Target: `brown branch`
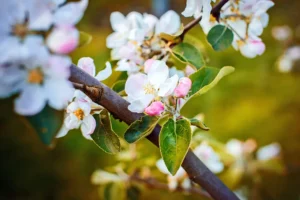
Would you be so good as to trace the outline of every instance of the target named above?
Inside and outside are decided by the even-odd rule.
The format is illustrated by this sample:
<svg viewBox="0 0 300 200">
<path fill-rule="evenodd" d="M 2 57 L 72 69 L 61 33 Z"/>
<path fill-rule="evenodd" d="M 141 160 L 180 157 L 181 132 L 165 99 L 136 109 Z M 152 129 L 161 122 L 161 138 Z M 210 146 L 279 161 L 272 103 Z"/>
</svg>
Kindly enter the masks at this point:
<svg viewBox="0 0 300 200">
<path fill-rule="evenodd" d="M 213 8 L 211 12 L 211 14 L 215 17 L 218 22 L 220 17 L 220 12 L 222 8 L 229 0 L 222 0 L 214 7 Z M 199 18 L 197 18 L 190 22 L 186 25 L 185 24 L 184 30 L 180 37 L 181 37 L 182 41 L 186 33 L 201 21 L 202 17 L 201 15 Z"/>
<path fill-rule="evenodd" d="M 70 81 L 75 82 L 75 86 L 80 89 L 88 95 L 91 99 L 96 100 L 95 102 L 107 109 L 111 114 L 128 124 L 132 123 L 136 120 L 143 116 L 143 114 L 133 113 L 128 110 L 129 103 L 115 92 L 108 87 L 97 80 L 74 65 L 71 65 L 71 74 Z M 191 150 L 189 150 L 181 166 L 185 169 L 191 180 L 198 184 L 208 192 L 211 196 L 213 198 L 217 200 L 236 200 L 238 199 L 235 194 L 226 187 L 198 158 Z M 159 147 L 159 142 L 158 140 L 161 127 L 157 125 L 151 134 L 146 138 L 150 141 L 158 147 Z M 100 90 L 97 92 L 93 91 L 96 89 Z"/>
<path fill-rule="evenodd" d="M 168 184 L 160 182 L 154 178 L 151 177 L 147 178 L 143 178 L 137 175 L 133 175 L 130 177 L 130 181 L 132 181 L 143 184 L 147 187 L 151 189 L 154 188 L 154 189 L 165 190 L 170 190 L 168 186 Z M 207 198 L 211 199 L 211 196 L 206 192 L 201 189 L 202 188 L 194 187 L 192 186 L 191 188 L 187 189 L 185 189 L 181 187 L 178 187 L 172 191 L 177 192 L 183 192 L 192 194 L 196 194 Z"/>
</svg>

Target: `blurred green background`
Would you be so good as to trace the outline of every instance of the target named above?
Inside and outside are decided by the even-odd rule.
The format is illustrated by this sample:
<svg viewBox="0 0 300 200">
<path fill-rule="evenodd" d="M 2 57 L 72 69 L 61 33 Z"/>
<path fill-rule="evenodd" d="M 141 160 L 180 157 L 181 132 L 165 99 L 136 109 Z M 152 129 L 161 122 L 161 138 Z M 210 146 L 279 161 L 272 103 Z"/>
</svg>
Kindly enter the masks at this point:
<svg viewBox="0 0 300 200">
<path fill-rule="evenodd" d="M 224 142 L 233 137 L 240 139 L 255 138 L 260 146 L 276 141 L 282 145 L 284 160 L 287 167 L 287 172 L 286 176 L 265 175 L 262 199 L 300 199 L 300 169 L 300 78 L 299 69 L 287 74 L 279 73 L 275 65 L 277 59 L 284 51 L 283 45 L 273 39 L 271 35 L 271 28 L 274 26 L 288 24 L 294 31 L 298 30 L 298 37 L 294 37 L 293 44 L 300 42 L 300 15 L 299 11 L 300 5 L 299 0 L 289 0 L 285 1 L 275 1 L 275 7 L 269 10 L 270 22 L 262 37 L 268 48 L 263 56 L 252 59 L 245 58 L 231 48 L 224 52 L 214 52 L 208 45 L 199 26 L 191 32 L 194 36 L 201 38 L 206 48 L 206 53 L 209 57 L 208 66 L 220 67 L 230 65 L 236 68 L 235 72 L 221 81 L 219 85 L 203 96 L 193 101 L 196 108 L 186 110 L 187 115 L 192 116 L 201 112 L 205 114 L 205 122 L 211 129 L 210 133 L 217 139 Z M 56 141 L 55 148 L 45 147 L 38 138 L 18 117 L 7 114 L 11 104 L 7 101 L 2 101 L 0 105 L 0 157 L 1 161 L 0 170 L 1 174 L 0 183 L 0 199 L 100 199 L 97 187 L 90 183 L 90 176 L 97 169 L 111 165 L 115 162 L 112 157 L 104 153 L 93 143 L 84 139 L 79 132 L 70 132 L 67 136 Z M 104 64 L 109 58 L 110 51 L 106 48 L 105 39 L 111 32 L 109 21 L 110 12 L 119 11 L 125 14 L 134 11 L 152 13 L 152 0 L 90 0 L 89 6 L 83 19 L 78 26 L 80 30 L 90 33 L 93 37 L 93 41 L 88 45 L 77 50 L 71 55 L 75 64 L 80 57 L 89 56 L 94 59 L 98 69 L 104 68 Z M 141 199 L 150 199 L 154 197 L 158 199 L 189 199 L 191 198 L 177 193 L 171 194 L 166 191 L 151 190 L 151 193 L 144 193 Z M 170 8 L 180 12 L 185 8 L 185 0 L 170 0 Z M 150 152 L 159 152 L 153 145 L 146 145 Z M 116 75 L 104 83 L 110 85 L 115 81 Z M 117 126 L 115 131 L 122 136 L 122 126 Z M 190 19 L 183 19 L 185 23 Z"/>
</svg>

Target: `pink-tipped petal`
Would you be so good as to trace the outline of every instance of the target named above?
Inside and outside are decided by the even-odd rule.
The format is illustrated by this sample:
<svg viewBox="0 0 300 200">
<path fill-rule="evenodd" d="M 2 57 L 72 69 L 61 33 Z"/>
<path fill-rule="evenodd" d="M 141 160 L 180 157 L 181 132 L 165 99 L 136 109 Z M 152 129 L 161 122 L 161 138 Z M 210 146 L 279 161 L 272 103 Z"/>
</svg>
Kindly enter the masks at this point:
<svg viewBox="0 0 300 200">
<path fill-rule="evenodd" d="M 153 59 L 149 59 L 145 62 L 144 67 L 144 72 L 147 73 L 148 73 L 148 72 L 152 65 L 155 60 Z"/>
<path fill-rule="evenodd" d="M 150 106 L 149 106 L 145 109 L 145 113 L 150 116 L 157 116 L 161 114 L 164 110 L 164 105 L 163 103 L 159 101 L 156 101 L 152 103 L 151 102 Z"/>
<path fill-rule="evenodd" d="M 95 75 L 95 69 L 94 60 L 92 58 L 88 57 L 83 57 L 78 60 L 78 64 L 77 64 L 79 68 L 80 68 L 90 75 L 94 77 Z"/>
<path fill-rule="evenodd" d="M 79 40 L 79 34 L 78 30 L 74 27 L 68 26 L 63 26 L 61 27 L 56 27 L 50 34 L 47 39 L 47 44 L 48 46 L 51 50 L 52 51 L 59 54 L 67 54 L 71 52 L 77 47 Z"/>
<path fill-rule="evenodd" d="M 191 88 L 192 82 L 189 78 L 185 77 L 184 77 L 180 79 L 179 82 L 178 86 L 175 88 L 174 92 L 174 96 L 178 98 L 182 98 L 186 96 Z"/>
</svg>

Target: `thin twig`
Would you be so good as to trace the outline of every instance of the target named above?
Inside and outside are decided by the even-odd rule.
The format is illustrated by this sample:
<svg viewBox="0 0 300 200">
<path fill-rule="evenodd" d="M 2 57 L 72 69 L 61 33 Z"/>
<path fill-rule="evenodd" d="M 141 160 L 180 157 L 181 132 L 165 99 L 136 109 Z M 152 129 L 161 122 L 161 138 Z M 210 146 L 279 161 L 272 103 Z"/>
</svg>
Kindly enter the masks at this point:
<svg viewBox="0 0 300 200">
<path fill-rule="evenodd" d="M 150 188 L 162 190 L 170 190 L 168 184 L 160 182 L 154 178 L 151 177 L 147 178 L 143 178 L 137 175 L 133 175 L 130 177 L 130 181 L 132 181 L 143 184 L 147 187 Z M 176 192 L 183 192 L 192 194 L 196 194 L 207 198 L 211 199 L 211 196 L 206 192 L 201 189 L 202 188 L 194 187 L 192 186 L 191 188 L 187 189 L 181 187 L 177 187 L 177 188 L 171 191 Z"/>
<path fill-rule="evenodd" d="M 218 22 L 220 17 L 220 12 L 222 8 L 229 0 L 222 0 L 214 7 L 213 8 L 211 12 L 211 16 L 212 14 L 216 19 Z M 180 37 L 181 37 L 182 41 L 186 33 L 196 25 L 202 20 L 202 16 L 201 16 L 197 18 L 192 21 L 186 25 L 185 24 L 184 30 Z"/>
</svg>

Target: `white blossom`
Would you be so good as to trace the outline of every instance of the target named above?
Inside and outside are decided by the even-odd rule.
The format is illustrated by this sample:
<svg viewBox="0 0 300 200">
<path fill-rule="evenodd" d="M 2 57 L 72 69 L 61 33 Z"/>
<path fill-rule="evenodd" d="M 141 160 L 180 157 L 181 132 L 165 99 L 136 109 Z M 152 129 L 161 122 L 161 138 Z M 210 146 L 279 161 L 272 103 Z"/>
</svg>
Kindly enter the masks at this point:
<svg viewBox="0 0 300 200">
<path fill-rule="evenodd" d="M 75 90 L 73 97 L 73 99 L 66 109 L 66 114 L 63 126 L 57 135 L 57 138 L 65 136 L 69 131 L 69 130 L 76 129 L 80 128 L 82 133 L 85 138 L 91 140 L 91 135 L 94 131 L 96 126 L 96 122 L 92 114 L 99 113 L 100 109 L 104 108 L 93 102 L 89 97 L 79 90 Z M 90 75 L 101 81 L 106 79 L 110 76 L 112 72 L 110 63 L 106 61 L 106 68 L 102 70 L 96 75 L 96 68 L 93 59 L 89 57 L 84 57 L 78 60 L 78 67 Z"/>
<path fill-rule="evenodd" d="M 181 166 L 174 176 L 169 172 L 163 160 L 164 159 L 159 159 L 156 163 L 156 165 L 160 172 L 161 172 L 164 174 L 168 175 L 168 179 L 167 177 L 168 182 L 168 186 L 171 191 L 176 189 L 179 185 L 181 181 L 181 187 L 185 189 L 190 189 L 192 185 L 190 179 L 189 179 L 187 174 L 183 168 Z"/>
<path fill-rule="evenodd" d="M 129 97 L 127 99 L 130 103 L 128 109 L 133 112 L 143 113 L 145 109 L 154 99 L 158 100 L 163 97 L 166 97 L 172 94 L 177 84 L 179 76 L 175 75 L 169 78 L 169 70 L 167 65 L 163 61 L 155 60 L 151 64 L 147 73 L 146 74 L 140 73 L 135 74 L 130 76 L 127 80 L 125 86 L 125 91 Z"/>
<path fill-rule="evenodd" d="M 218 173 L 222 172 L 224 168 L 224 164 L 221 161 L 219 155 L 215 152 L 213 148 L 206 143 L 208 142 L 202 142 L 201 144 L 196 147 L 193 151 L 198 158 L 214 173 Z"/>
<path fill-rule="evenodd" d="M 260 148 L 258 150 L 256 156 L 257 154 L 257 159 L 260 160 L 268 160 L 273 159 L 279 156 L 279 155 L 281 151 L 281 146 L 277 143 L 273 143 L 268 145 L 267 145 Z"/>
<path fill-rule="evenodd" d="M 17 89 L 20 94 L 15 101 L 15 111 L 22 115 L 33 115 L 38 113 L 45 107 L 46 103 L 55 109 L 60 110 L 64 108 L 72 97 L 73 89 L 71 84 L 68 80 L 70 73 L 69 68 L 71 65 L 71 61 L 68 57 L 49 54 L 48 50 L 41 43 L 42 38 L 34 37 L 28 37 L 24 42 L 24 50 L 28 56 L 23 62 L 23 66 L 20 71 L 21 79 Z M 8 79 L 12 77 L 3 77 L 3 80 Z"/>
</svg>

